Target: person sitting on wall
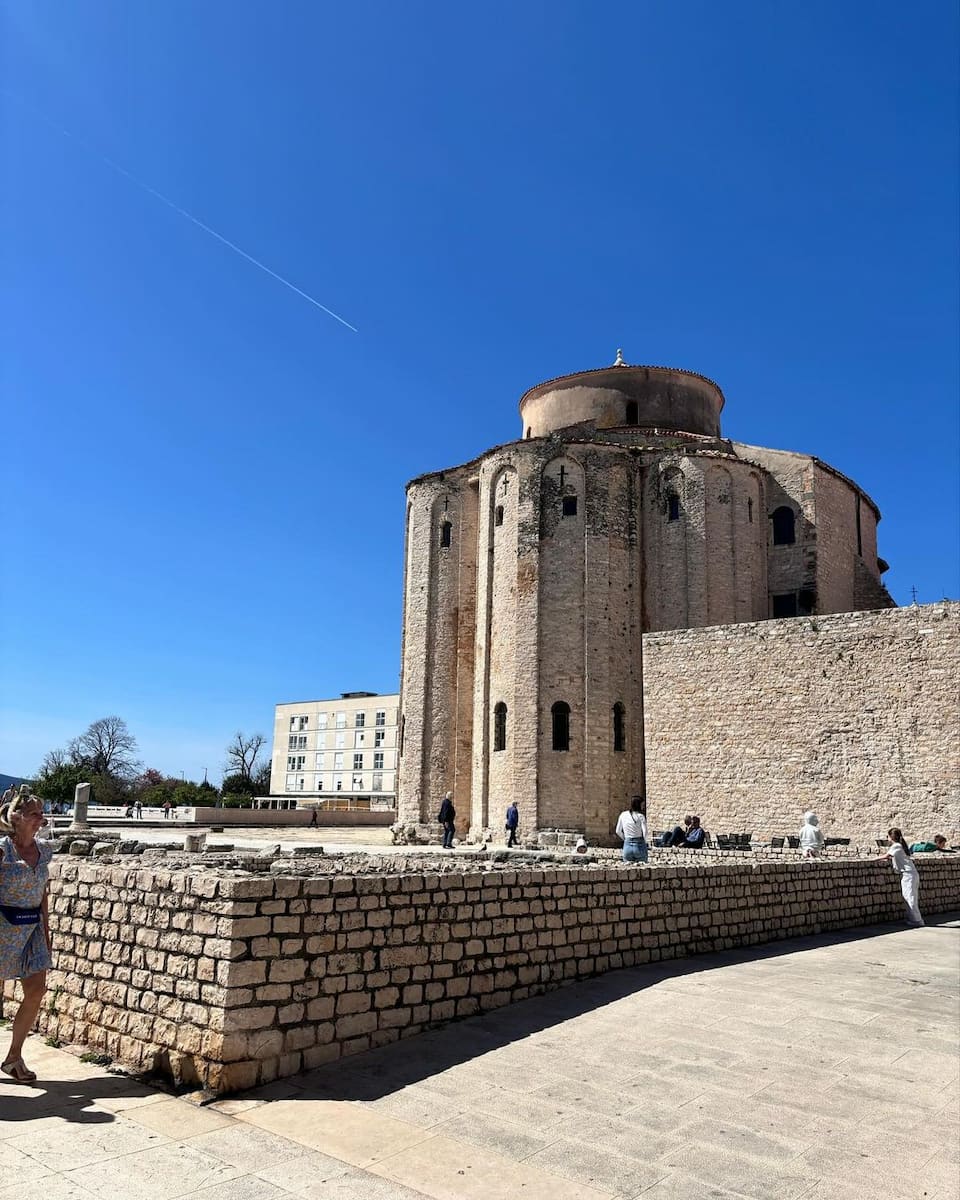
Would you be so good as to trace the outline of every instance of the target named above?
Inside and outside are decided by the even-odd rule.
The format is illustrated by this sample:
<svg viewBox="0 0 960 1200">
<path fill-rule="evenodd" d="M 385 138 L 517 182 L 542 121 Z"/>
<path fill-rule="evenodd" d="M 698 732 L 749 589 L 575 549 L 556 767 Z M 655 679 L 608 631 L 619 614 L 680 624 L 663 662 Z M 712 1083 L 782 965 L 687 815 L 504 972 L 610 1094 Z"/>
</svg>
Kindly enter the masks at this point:
<svg viewBox="0 0 960 1200">
<path fill-rule="evenodd" d="M 799 845 L 805 858 L 819 858 L 825 843 L 825 839 L 822 831 L 819 826 L 818 817 L 811 810 L 803 814 L 803 823 L 799 832 Z"/>
<path fill-rule="evenodd" d="M 672 832 L 665 833 L 661 838 L 658 844 L 663 847 L 682 847 L 698 849 L 703 848 L 705 841 L 705 833 L 700 824 L 700 817 L 687 814 L 684 818 L 683 826 L 677 825 Z"/>
<path fill-rule="evenodd" d="M 684 822 L 682 826 L 677 824 L 672 831 L 665 831 L 657 840 L 655 844 L 661 847 L 679 846 L 683 844 L 692 819 L 689 815 L 684 817 Z"/>
<path fill-rule="evenodd" d="M 702 828 L 699 816 L 694 815 L 689 818 L 689 825 L 684 839 L 681 845 L 686 848 L 697 849 L 701 849 L 705 846 L 706 831 Z"/>
<path fill-rule="evenodd" d="M 944 835 L 935 835 L 933 842 L 918 842 L 913 844 L 910 848 L 910 854 L 921 852 L 936 852 L 953 853 L 954 851 L 947 845 L 947 841 Z"/>
</svg>

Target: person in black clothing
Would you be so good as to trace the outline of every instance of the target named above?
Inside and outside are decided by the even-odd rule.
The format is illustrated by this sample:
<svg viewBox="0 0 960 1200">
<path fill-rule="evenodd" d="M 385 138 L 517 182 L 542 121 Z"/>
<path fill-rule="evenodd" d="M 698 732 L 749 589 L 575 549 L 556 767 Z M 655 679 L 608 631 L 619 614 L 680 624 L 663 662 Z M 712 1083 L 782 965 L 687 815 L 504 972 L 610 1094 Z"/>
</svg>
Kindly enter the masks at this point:
<svg viewBox="0 0 960 1200">
<path fill-rule="evenodd" d="M 506 811 L 505 826 L 508 836 L 507 847 L 510 848 L 516 845 L 516 838 L 519 821 L 519 814 L 516 802 L 512 802 Z"/>
<path fill-rule="evenodd" d="M 443 798 L 437 818 L 443 827 L 443 837 L 442 848 L 452 849 L 455 829 L 455 821 L 456 811 L 452 801 L 452 793 L 448 792 Z"/>
</svg>

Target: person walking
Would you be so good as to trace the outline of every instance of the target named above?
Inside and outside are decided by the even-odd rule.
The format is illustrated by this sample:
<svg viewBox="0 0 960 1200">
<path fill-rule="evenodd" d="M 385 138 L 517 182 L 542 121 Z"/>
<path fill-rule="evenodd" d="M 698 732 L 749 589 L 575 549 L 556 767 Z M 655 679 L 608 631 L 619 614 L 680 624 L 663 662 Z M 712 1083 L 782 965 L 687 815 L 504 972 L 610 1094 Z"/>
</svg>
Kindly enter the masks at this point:
<svg viewBox="0 0 960 1200">
<path fill-rule="evenodd" d="M 646 802 L 644 797 L 636 794 L 631 801 L 630 808 L 620 813 L 617 822 L 615 832 L 623 841 L 622 856 L 624 861 L 646 863 L 648 859 L 648 851 L 646 817 Z"/>
<path fill-rule="evenodd" d="M 452 800 L 452 792 L 447 792 L 444 796 L 438 814 L 438 821 L 443 827 L 443 835 L 442 848 L 452 849 L 455 830 L 455 822 L 456 810 Z"/>
<path fill-rule="evenodd" d="M 888 829 L 889 849 L 881 859 L 889 859 L 894 870 L 900 876 L 901 890 L 908 914 L 906 923 L 915 927 L 922 927 L 924 923 L 919 907 L 919 872 L 911 857 L 911 853 L 903 837 L 902 831 L 896 827 Z"/>
<path fill-rule="evenodd" d="M 804 858 L 819 858 L 825 842 L 823 833 L 819 826 L 818 817 L 811 811 L 806 811 L 803 816 L 803 822 L 799 834 L 799 845 Z"/>
<path fill-rule="evenodd" d="M 516 838 L 519 822 L 519 814 L 518 807 L 515 801 L 508 806 L 506 811 L 505 824 L 505 829 L 508 834 L 507 847 L 510 848 L 516 845 Z"/>
<path fill-rule="evenodd" d="M 0 873 L 0 980 L 20 979 L 23 998 L 12 1025 L 11 1042 L 0 1066 L 0 1071 L 20 1083 L 32 1083 L 38 1076 L 23 1063 L 22 1046 L 40 1011 L 46 984 L 46 973 L 52 962 L 48 912 L 48 866 L 54 850 L 48 841 L 37 841 L 37 835 L 46 823 L 41 800 L 24 785 L 17 795 L 9 788 L 0 804 Z"/>
</svg>

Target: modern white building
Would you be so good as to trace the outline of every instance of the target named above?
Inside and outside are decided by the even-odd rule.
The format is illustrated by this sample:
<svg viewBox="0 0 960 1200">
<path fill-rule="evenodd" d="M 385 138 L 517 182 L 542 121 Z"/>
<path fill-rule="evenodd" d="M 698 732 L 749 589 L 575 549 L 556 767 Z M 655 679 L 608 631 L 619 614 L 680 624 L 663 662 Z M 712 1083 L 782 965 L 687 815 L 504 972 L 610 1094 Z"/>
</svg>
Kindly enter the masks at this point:
<svg viewBox="0 0 960 1200">
<path fill-rule="evenodd" d="M 396 807 L 399 694 L 382 695 L 370 692 L 348 692 L 335 699 L 276 704 L 271 773 L 271 796 L 295 796 L 299 804 L 329 807 L 386 809 Z"/>
</svg>

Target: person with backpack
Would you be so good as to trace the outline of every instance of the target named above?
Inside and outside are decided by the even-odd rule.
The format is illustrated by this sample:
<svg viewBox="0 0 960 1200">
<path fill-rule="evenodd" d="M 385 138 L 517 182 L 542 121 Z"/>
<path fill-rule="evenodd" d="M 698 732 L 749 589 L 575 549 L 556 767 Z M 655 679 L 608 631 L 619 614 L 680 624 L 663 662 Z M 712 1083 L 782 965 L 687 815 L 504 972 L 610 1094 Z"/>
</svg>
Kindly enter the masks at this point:
<svg viewBox="0 0 960 1200">
<path fill-rule="evenodd" d="M 506 811 L 505 824 L 505 829 L 508 834 L 507 848 L 510 848 L 516 845 L 516 838 L 519 822 L 519 813 L 517 804 L 514 800 L 508 807 Z"/>
<path fill-rule="evenodd" d="M 443 827 L 443 835 L 442 848 L 453 849 L 453 841 L 455 830 L 455 822 L 456 810 L 452 800 L 452 792 L 447 792 L 444 796 L 439 810 L 437 820 Z"/>
</svg>

